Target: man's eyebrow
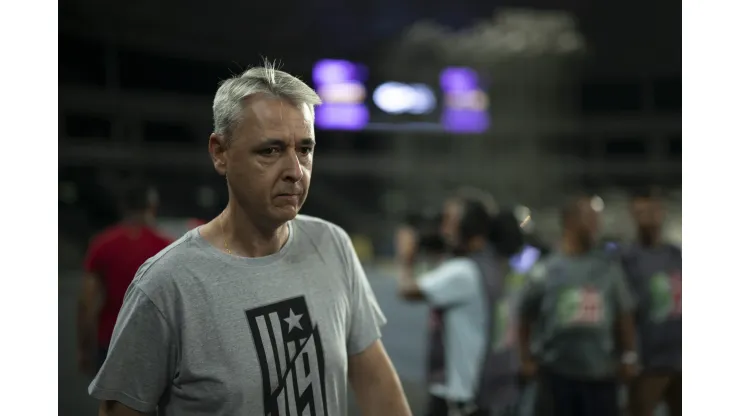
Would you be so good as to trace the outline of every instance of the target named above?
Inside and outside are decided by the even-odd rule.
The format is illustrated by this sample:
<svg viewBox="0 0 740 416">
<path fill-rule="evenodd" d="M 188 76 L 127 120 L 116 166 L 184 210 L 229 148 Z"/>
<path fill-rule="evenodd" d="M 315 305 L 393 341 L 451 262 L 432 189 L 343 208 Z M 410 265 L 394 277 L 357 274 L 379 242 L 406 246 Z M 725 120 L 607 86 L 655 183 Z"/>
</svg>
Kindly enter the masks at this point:
<svg viewBox="0 0 740 416">
<path fill-rule="evenodd" d="M 283 148 L 287 147 L 287 144 L 285 140 L 274 138 L 266 138 L 261 141 L 256 147 L 266 147 L 275 146 Z M 303 146 L 315 146 L 315 139 L 311 138 L 304 138 L 298 140 L 298 145 Z"/>
<path fill-rule="evenodd" d="M 285 147 L 286 145 L 285 141 L 280 139 L 272 138 L 267 138 L 263 140 L 258 144 L 259 147 L 268 146 L 276 146 Z"/>
</svg>

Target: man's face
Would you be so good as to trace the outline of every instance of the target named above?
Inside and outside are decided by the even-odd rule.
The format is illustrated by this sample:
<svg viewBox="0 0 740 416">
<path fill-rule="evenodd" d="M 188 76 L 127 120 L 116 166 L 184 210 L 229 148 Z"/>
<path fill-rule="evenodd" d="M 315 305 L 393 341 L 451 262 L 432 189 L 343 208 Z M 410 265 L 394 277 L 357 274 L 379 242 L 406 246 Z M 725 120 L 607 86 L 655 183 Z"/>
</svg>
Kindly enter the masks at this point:
<svg viewBox="0 0 740 416">
<path fill-rule="evenodd" d="M 664 215 L 660 201 L 654 198 L 637 198 L 632 203 L 632 216 L 639 229 L 646 230 L 654 230 L 660 228 L 662 224 Z"/>
<path fill-rule="evenodd" d="M 459 247 L 461 243 L 460 238 L 460 223 L 463 212 L 463 206 L 458 200 L 450 200 L 445 203 L 440 228 L 440 232 L 446 243 L 449 247 L 454 248 Z"/>
<path fill-rule="evenodd" d="M 278 226 L 295 218 L 306 198 L 309 188 L 312 168 L 315 139 L 312 118 L 308 105 L 300 108 L 285 100 L 258 94 L 247 99 L 243 112 L 243 118 L 232 133 L 232 139 L 226 146 L 223 138 L 215 134 L 210 137 L 209 149 L 217 171 L 227 176 L 230 192 L 243 209 L 260 220 L 270 222 L 272 226 Z"/>
<path fill-rule="evenodd" d="M 592 247 L 595 243 L 598 237 L 600 229 L 600 215 L 593 207 L 590 199 L 584 199 L 578 203 L 578 215 L 575 221 L 575 228 L 581 242 L 585 247 Z"/>
</svg>

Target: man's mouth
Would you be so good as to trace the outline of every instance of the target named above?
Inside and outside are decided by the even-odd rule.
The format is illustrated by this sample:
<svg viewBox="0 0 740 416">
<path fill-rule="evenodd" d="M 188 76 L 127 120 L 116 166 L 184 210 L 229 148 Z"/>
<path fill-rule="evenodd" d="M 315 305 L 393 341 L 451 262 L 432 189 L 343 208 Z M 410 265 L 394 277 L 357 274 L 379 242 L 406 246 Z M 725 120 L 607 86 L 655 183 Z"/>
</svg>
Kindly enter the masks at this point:
<svg viewBox="0 0 740 416">
<path fill-rule="evenodd" d="M 278 194 L 277 199 L 291 202 L 297 204 L 299 200 L 299 194 L 289 193 L 285 193 L 281 194 Z"/>
</svg>

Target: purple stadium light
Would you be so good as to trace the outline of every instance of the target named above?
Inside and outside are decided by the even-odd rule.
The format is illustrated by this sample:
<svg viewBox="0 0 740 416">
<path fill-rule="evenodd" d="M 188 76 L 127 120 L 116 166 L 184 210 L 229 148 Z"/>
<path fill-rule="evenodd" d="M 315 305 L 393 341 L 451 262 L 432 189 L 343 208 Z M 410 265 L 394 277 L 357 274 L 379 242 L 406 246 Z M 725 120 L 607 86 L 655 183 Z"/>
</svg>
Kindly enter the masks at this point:
<svg viewBox="0 0 740 416">
<path fill-rule="evenodd" d="M 510 260 L 510 264 L 511 268 L 515 271 L 519 273 L 524 273 L 528 272 L 531 267 L 536 263 L 539 258 L 541 254 L 540 250 L 534 247 L 527 245 L 520 253 L 514 256 Z"/>
<path fill-rule="evenodd" d="M 445 109 L 442 115 L 442 124 L 445 130 L 454 133 L 479 133 L 484 132 L 488 129 L 490 122 L 488 113 L 484 111 L 470 110 L 459 110 Z"/>
<path fill-rule="evenodd" d="M 366 71 L 362 66 L 345 60 L 338 60 L 328 59 L 319 61 L 314 65 L 313 72 L 313 79 L 316 86 L 331 84 L 335 84 L 354 81 L 364 81 Z"/>
<path fill-rule="evenodd" d="M 481 133 L 488 129 L 490 122 L 487 111 L 482 111 L 466 109 L 455 109 L 445 108 L 442 115 L 442 124 L 446 131 L 457 133 Z M 440 76 L 440 87 L 445 94 L 449 94 L 468 93 L 474 91 L 479 90 L 479 82 L 477 73 L 473 69 L 462 67 L 450 67 L 443 70 Z"/>
<path fill-rule="evenodd" d="M 324 104 L 316 107 L 315 121 L 316 125 L 326 129 L 349 130 L 362 130 L 369 121 L 369 111 L 365 105 L 361 104 Z"/>
<path fill-rule="evenodd" d="M 349 130 L 362 130 L 369 120 L 369 111 L 363 103 L 345 103 L 331 102 L 329 97 L 322 97 L 325 103 L 317 107 L 315 122 L 317 126 L 326 129 Z M 327 59 L 317 62 L 313 69 L 313 79 L 315 85 L 320 92 L 322 87 L 333 86 L 339 87 L 343 84 L 359 84 L 363 86 L 367 71 L 363 66 L 344 60 Z"/>
<path fill-rule="evenodd" d="M 449 67 L 442 71 L 440 78 L 440 87 L 445 93 L 456 92 L 462 92 L 476 90 L 479 88 L 478 82 L 478 76 L 476 72 L 470 68 L 460 67 Z"/>
</svg>

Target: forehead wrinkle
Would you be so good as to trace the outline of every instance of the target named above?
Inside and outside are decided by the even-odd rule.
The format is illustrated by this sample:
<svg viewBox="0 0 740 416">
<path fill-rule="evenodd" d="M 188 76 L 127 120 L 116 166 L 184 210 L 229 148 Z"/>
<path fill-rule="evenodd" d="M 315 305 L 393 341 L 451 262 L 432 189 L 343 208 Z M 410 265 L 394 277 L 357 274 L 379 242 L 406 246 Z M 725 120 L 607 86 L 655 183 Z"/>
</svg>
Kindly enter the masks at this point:
<svg viewBox="0 0 740 416">
<path fill-rule="evenodd" d="M 253 109 L 250 111 L 252 119 L 258 123 L 249 123 L 254 130 L 253 131 L 263 137 L 274 137 L 287 135 L 294 136 L 291 130 L 298 129 L 302 130 L 299 136 L 314 138 L 313 124 L 309 105 L 305 104 L 295 105 L 284 99 L 277 98 L 278 103 L 277 118 L 273 111 L 273 117 L 258 117 L 257 112 Z M 292 109 L 296 109 L 300 114 L 301 120 L 299 125 L 297 117 L 293 117 Z"/>
</svg>

